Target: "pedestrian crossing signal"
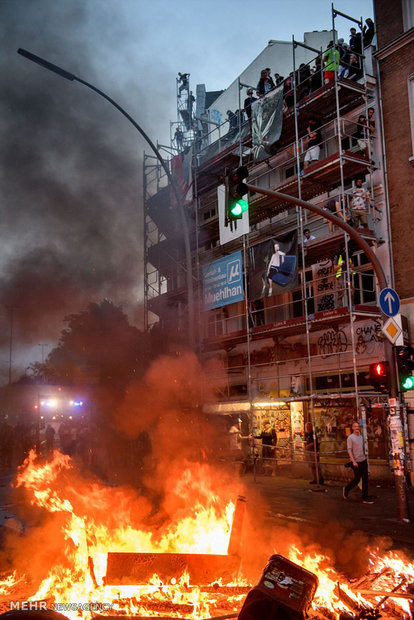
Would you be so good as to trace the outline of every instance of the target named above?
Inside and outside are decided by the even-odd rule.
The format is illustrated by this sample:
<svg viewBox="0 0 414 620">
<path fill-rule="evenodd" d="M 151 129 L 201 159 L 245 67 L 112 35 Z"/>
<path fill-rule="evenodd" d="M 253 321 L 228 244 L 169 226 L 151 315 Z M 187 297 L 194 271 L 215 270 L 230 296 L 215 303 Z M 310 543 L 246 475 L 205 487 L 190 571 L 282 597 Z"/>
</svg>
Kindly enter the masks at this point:
<svg viewBox="0 0 414 620">
<path fill-rule="evenodd" d="M 389 367 L 388 362 L 384 361 L 380 361 L 370 365 L 369 369 L 369 373 L 370 383 L 376 391 L 384 393 L 389 392 L 390 388 Z"/>
</svg>

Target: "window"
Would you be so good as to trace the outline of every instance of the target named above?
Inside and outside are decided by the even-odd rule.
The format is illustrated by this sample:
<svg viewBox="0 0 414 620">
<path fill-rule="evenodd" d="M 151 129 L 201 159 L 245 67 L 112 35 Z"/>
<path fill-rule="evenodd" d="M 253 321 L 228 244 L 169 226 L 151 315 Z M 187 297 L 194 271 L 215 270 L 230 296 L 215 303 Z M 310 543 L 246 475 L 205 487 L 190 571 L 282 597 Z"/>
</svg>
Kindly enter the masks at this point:
<svg viewBox="0 0 414 620">
<path fill-rule="evenodd" d="M 217 310 L 212 310 L 208 313 L 207 320 L 207 337 L 212 337 L 221 336 L 224 332 L 224 323 L 225 317 L 222 309 L 221 308 Z"/>
<path fill-rule="evenodd" d="M 368 304 L 376 301 L 375 282 L 375 278 L 374 271 L 369 268 L 369 262 L 364 252 L 358 252 L 353 255 L 352 259 L 354 264 L 358 269 L 353 278 L 355 290 L 355 295 L 354 300 L 356 304 Z"/>
</svg>

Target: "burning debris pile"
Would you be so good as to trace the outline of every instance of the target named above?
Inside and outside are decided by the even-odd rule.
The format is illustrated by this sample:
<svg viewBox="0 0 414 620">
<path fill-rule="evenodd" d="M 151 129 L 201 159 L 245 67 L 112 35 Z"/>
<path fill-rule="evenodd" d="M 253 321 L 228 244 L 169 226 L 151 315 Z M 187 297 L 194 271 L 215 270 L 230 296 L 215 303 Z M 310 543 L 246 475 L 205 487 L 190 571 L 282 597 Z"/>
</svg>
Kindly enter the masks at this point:
<svg viewBox="0 0 414 620">
<path fill-rule="evenodd" d="M 259 582 L 256 569 L 253 576 L 249 553 L 240 542 L 245 503 L 240 497 L 235 504 L 227 498 L 240 490 L 235 486 L 224 491 L 225 485 L 218 484 L 217 473 L 205 465 L 190 463 L 181 466 L 180 474 L 165 481 L 170 494 L 160 509 L 154 512 L 151 503 L 131 490 L 100 485 L 83 479 L 77 474 L 70 458 L 56 451 L 52 460 L 40 462 L 32 452 L 18 472 L 15 486 L 23 491 L 33 507 L 32 524 L 20 538 L 11 540 L 6 554 L 14 569 L 2 572 L 0 586 L 1 612 L 13 609 L 53 609 L 70 618 L 110 618 L 121 617 L 202 620 L 213 618 L 272 618 L 277 616 L 244 615 L 253 591 L 264 601 L 277 600 L 295 615 L 303 615 L 320 620 L 376 618 L 410 618 L 414 593 L 414 565 L 394 554 L 377 557 L 369 551 L 369 572 L 362 578 L 350 582 L 335 571 L 327 557 L 302 550 L 292 544 L 289 548 L 289 559 L 273 555 L 257 586 L 252 591 L 252 584 Z M 274 551 L 266 541 L 266 553 Z M 301 602 L 302 592 L 306 592 L 305 603 Z"/>
</svg>

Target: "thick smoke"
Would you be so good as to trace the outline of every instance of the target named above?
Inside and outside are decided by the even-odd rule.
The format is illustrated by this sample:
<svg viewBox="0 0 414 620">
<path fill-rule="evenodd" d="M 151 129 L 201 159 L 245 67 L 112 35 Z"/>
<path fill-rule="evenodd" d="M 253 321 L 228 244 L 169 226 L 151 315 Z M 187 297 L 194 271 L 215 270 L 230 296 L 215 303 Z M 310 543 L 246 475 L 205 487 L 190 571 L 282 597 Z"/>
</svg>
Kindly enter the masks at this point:
<svg viewBox="0 0 414 620">
<path fill-rule="evenodd" d="M 161 98 L 151 99 L 146 83 L 148 64 L 140 55 L 138 31 L 144 27 L 136 10 L 134 23 L 121 9 L 121 5 L 79 0 L 56 2 L 52 0 L 4 0 L 0 6 L 0 34 L 3 44 L 0 62 L 1 88 L 0 113 L 1 201 L 2 241 L 0 253 L 0 308 L 14 307 L 14 350 L 17 363 L 18 349 L 34 343 L 56 340 L 67 314 L 81 310 L 89 303 L 107 297 L 132 313 L 143 289 L 142 151 L 149 148 L 129 122 L 108 102 L 81 84 L 65 80 L 18 55 L 17 48 L 22 47 L 70 71 L 101 89 L 128 111 L 156 141 L 163 125 L 167 128 L 170 114 Z M 0 315 L 3 346 L 8 332 L 8 317 L 5 309 Z M 168 71 L 157 58 L 154 80 L 160 85 L 162 72 Z"/>
</svg>

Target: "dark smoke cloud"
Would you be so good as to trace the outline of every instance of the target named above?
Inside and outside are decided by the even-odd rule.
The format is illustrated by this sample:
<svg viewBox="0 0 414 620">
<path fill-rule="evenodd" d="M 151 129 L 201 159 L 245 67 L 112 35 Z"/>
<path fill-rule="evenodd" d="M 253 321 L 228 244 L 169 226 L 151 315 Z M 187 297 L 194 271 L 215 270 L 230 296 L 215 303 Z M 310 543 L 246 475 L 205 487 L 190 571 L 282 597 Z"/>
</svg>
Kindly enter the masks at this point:
<svg viewBox="0 0 414 620">
<path fill-rule="evenodd" d="M 0 250 L 0 318 L 3 341 L 7 338 L 7 306 L 14 306 L 14 350 L 40 341 L 55 340 L 62 328 L 65 315 L 83 309 L 89 302 L 109 298 L 134 315 L 138 297 L 142 296 L 143 273 L 142 260 L 142 150 L 150 150 L 127 120 L 112 106 L 96 94 L 78 83 L 65 80 L 30 62 L 15 52 L 22 47 L 70 71 L 106 92 L 131 114 L 156 141 L 160 130 L 160 120 L 167 128 L 170 112 L 163 109 L 166 99 L 151 100 L 148 90 L 148 63 L 137 54 L 141 24 L 139 10 L 135 12 L 136 22 L 128 23 L 123 4 L 80 0 L 57 2 L 53 0 L 4 0 L 0 5 L 0 39 L 3 43 L 0 61 L 0 156 L 2 178 L 0 208 L 2 239 Z M 166 70 L 157 58 L 153 76 L 158 85 L 164 81 L 160 77 Z"/>
</svg>

